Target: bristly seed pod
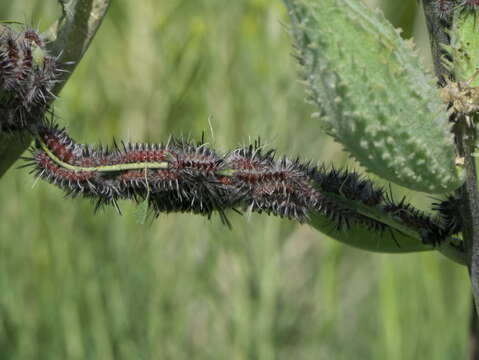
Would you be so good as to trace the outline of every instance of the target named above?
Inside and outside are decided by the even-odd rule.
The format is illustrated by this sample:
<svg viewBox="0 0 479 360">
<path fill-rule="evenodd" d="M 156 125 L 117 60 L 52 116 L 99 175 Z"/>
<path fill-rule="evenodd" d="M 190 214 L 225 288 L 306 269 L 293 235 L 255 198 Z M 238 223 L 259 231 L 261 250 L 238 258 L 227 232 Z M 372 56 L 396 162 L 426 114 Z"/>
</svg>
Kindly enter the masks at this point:
<svg viewBox="0 0 479 360">
<path fill-rule="evenodd" d="M 463 181 L 455 166 L 455 150 L 445 105 L 441 102 L 435 79 L 426 72 L 410 42 L 402 39 L 398 31 L 379 14 L 372 11 L 359 0 L 284 0 L 289 9 L 292 25 L 292 31 L 299 61 L 303 69 L 303 75 L 309 94 L 309 100 L 320 108 L 317 115 L 325 131 L 343 145 L 345 149 L 368 170 L 388 180 L 411 189 L 431 193 L 447 193 L 459 187 Z"/>
</svg>

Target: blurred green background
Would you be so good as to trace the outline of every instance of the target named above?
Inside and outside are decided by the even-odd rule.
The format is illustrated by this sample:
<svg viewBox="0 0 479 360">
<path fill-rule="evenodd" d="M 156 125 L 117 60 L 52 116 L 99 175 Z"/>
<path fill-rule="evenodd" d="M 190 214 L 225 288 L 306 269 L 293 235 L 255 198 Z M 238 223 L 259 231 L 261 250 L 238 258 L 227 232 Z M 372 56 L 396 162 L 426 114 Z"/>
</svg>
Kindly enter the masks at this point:
<svg viewBox="0 0 479 360">
<path fill-rule="evenodd" d="M 122 202 L 123 217 L 110 208 L 95 214 L 90 201 L 65 199 L 61 191 L 46 183 L 36 181 L 23 170 L 11 169 L 1 181 L 0 195 L 0 359 L 419 359 L 449 359 L 466 357 L 470 299 L 466 270 L 437 254 L 381 255 L 355 250 L 327 238 L 307 226 L 254 213 L 251 217 L 231 214 L 233 231 L 222 226 L 218 217 L 209 220 L 184 213 L 164 216 L 144 226 L 135 219 L 135 206 Z M 141 0 L 115 0 L 95 41 L 56 103 L 57 120 L 67 127 L 74 138 L 87 143 L 110 142 L 113 137 L 139 141 L 162 141 L 172 133 L 199 137 L 204 130 L 215 148 L 226 150 L 259 136 L 282 153 L 344 166 L 354 166 L 338 146 L 321 133 L 318 123 L 308 115 L 314 110 L 306 105 L 285 25 L 289 22 L 280 0 Z M 27 21 L 45 30 L 61 11 L 55 0 L 18 0 L 0 2 L 0 18 Z M 386 15 L 409 36 L 415 35 L 427 60 L 428 49 L 423 20 L 415 0 L 402 1 L 386 0 L 368 4 L 382 7 Z M 423 207 L 432 199 L 410 196 Z"/>
</svg>

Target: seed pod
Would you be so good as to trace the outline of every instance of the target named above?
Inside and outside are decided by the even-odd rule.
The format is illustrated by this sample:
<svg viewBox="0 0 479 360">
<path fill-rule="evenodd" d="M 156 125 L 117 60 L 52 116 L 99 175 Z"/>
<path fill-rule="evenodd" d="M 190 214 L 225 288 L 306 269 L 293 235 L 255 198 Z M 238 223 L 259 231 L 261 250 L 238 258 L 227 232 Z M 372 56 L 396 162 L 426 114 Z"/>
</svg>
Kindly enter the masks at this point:
<svg viewBox="0 0 479 360">
<path fill-rule="evenodd" d="M 445 106 L 441 101 L 433 77 L 425 71 L 411 43 L 402 39 L 397 31 L 381 15 L 370 10 L 359 0 L 284 0 L 289 9 L 292 22 L 292 30 L 297 50 L 297 55 L 302 67 L 310 101 L 321 109 L 317 114 L 325 131 L 336 139 L 356 159 L 370 171 L 388 180 L 411 189 L 431 193 L 451 192 L 463 183 L 454 165 L 455 151 Z"/>
</svg>

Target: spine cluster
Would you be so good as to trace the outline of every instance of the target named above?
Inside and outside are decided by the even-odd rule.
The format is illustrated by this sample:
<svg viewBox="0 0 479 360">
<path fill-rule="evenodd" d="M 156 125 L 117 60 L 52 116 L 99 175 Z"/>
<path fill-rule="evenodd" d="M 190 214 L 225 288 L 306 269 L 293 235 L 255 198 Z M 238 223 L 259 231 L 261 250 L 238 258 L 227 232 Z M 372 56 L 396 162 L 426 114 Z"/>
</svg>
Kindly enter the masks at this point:
<svg viewBox="0 0 479 360">
<path fill-rule="evenodd" d="M 47 54 L 44 44 L 39 34 L 34 30 L 28 28 L 18 32 L 8 26 L 0 25 L 0 131 L 11 131 L 31 127 L 43 119 L 43 114 L 47 111 L 49 103 L 54 96 L 51 91 L 56 82 L 56 78 L 59 71 L 57 67 L 57 58 Z"/>
<path fill-rule="evenodd" d="M 447 0 L 437 0 L 434 4 L 434 9 L 439 18 L 444 19 L 448 19 L 454 9 L 455 5 L 455 1 Z"/>
<path fill-rule="evenodd" d="M 213 212 L 219 213 L 222 220 L 227 223 L 226 209 L 234 209 L 269 214 L 304 222 L 313 211 L 327 216 L 338 229 L 346 228 L 356 223 L 376 231 L 390 231 L 386 222 L 368 217 L 357 208 L 363 207 L 373 208 L 421 233 L 424 242 L 435 244 L 461 229 L 457 226 L 452 226 L 445 220 L 449 215 L 433 217 L 417 210 L 403 200 L 397 203 L 382 189 L 375 187 L 372 182 L 360 177 L 357 173 L 317 167 L 284 157 L 276 159 L 274 150 L 265 151 L 259 141 L 247 147 L 238 148 L 223 155 L 210 148 L 202 141 L 196 143 L 180 139 L 172 139 L 162 144 L 115 144 L 111 149 L 78 144 L 69 137 L 65 130 L 51 125 L 39 126 L 37 139 L 27 166 L 32 165 L 34 174 L 65 190 L 72 197 L 81 196 L 95 200 L 98 207 L 112 204 L 118 208 L 118 200 L 125 199 L 140 202 L 147 201 L 155 215 L 171 212 L 190 212 L 210 217 Z M 438 211 L 451 212 L 451 206 L 439 204 Z"/>
<path fill-rule="evenodd" d="M 479 0 L 435 0 L 434 7 L 438 16 L 443 19 L 448 19 L 452 14 L 454 10 L 459 9 L 465 11 L 476 11 L 479 6 Z"/>
</svg>

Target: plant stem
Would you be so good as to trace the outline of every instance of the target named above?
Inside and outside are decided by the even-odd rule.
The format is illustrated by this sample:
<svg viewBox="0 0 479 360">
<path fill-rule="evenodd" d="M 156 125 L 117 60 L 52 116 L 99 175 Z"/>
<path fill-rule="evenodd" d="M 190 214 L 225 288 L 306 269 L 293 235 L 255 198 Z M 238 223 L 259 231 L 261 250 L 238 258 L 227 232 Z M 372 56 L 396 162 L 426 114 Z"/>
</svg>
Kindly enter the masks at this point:
<svg viewBox="0 0 479 360">
<path fill-rule="evenodd" d="M 479 360 L 479 344 L 477 335 L 478 331 L 478 320 L 477 313 L 475 308 L 474 299 L 472 299 L 471 304 L 471 311 L 469 329 L 469 342 L 470 340 L 469 349 L 469 356 L 470 360 Z"/>
<path fill-rule="evenodd" d="M 436 75 L 441 83 L 443 83 L 444 79 L 449 79 L 451 75 L 450 71 L 445 67 L 442 59 L 450 57 L 443 45 L 449 45 L 450 38 L 448 33 L 452 24 L 452 20 L 447 18 L 441 18 L 437 15 L 436 6 L 437 0 L 423 0 L 423 7 L 430 39 L 431 51 Z"/>
<path fill-rule="evenodd" d="M 476 313 L 472 319 L 474 335 L 471 334 L 471 358 L 476 359 L 478 334 L 476 323 L 479 306 L 479 195 L 478 190 L 476 162 L 473 156 L 475 146 L 476 134 L 475 126 L 471 126 L 472 120 L 461 114 L 452 114 L 451 118 L 456 122 L 455 130 L 456 142 L 459 156 L 464 157 L 465 183 L 456 193 L 462 199 L 460 211 L 463 224 L 463 237 L 467 259 L 467 263 L 470 274 L 473 302 Z M 452 38 L 462 39 L 466 36 L 476 37 L 475 30 L 476 14 L 468 15 L 473 17 L 472 22 L 473 26 L 469 28 L 453 23 L 459 19 L 460 8 L 453 14 L 446 19 L 440 19 L 437 13 L 433 8 L 433 0 L 424 0 L 423 4 L 429 33 L 436 74 L 442 83 L 444 79 L 456 79 L 456 81 L 467 81 L 478 66 L 475 62 L 475 57 L 467 56 L 468 52 L 463 49 L 455 49 L 455 58 L 445 50 L 448 46 L 464 46 L 460 43 L 451 45 Z M 453 74 L 443 66 L 443 57 L 447 57 L 453 64 L 454 73 Z M 472 42 L 466 41 L 466 46 L 476 46 Z M 477 49 L 472 49 L 471 55 L 476 53 Z"/>
<path fill-rule="evenodd" d="M 479 218 L 479 197 L 477 185 L 477 172 L 475 159 L 472 155 L 475 147 L 474 143 L 475 139 L 474 129 L 468 128 L 463 124 L 458 132 L 460 143 L 459 149 L 462 156 L 464 156 L 464 162 L 466 179 L 464 184 L 459 191 L 460 195 L 463 200 L 461 208 L 461 214 L 464 225 L 464 230 L 463 235 L 466 249 L 467 259 L 471 281 L 472 291 L 476 306 L 476 311 L 479 311 Z"/>
<path fill-rule="evenodd" d="M 59 62 L 65 71 L 60 74 L 58 79 L 59 81 L 53 90 L 55 96 L 59 93 L 71 75 L 85 53 L 103 20 L 110 4 L 110 0 L 59 0 L 63 11 L 61 17 L 44 35 L 48 50 L 52 55 L 60 55 Z M 0 135 L 0 178 L 6 172 L 28 146 L 31 141 L 31 135 L 26 133 L 21 136 L 4 133 Z"/>
</svg>

